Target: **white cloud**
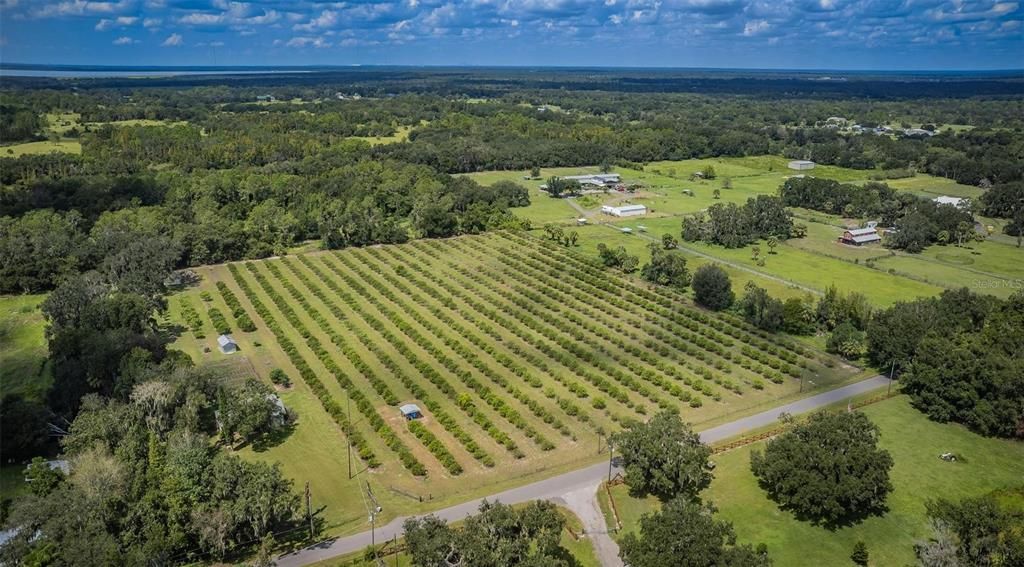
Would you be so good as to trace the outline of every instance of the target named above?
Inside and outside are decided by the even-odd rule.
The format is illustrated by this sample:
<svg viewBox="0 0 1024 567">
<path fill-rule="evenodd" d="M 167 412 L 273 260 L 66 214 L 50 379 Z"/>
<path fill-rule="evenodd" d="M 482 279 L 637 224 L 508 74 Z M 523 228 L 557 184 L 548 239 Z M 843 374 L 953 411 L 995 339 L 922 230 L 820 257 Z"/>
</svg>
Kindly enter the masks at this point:
<svg viewBox="0 0 1024 567">
<path fill-rule="evenodd" d="M 760 34 L 766 31 L 770 28 L 770 24 L 765 20 L 748 21 L 744 27 L 743 34 L 745 36 L 752 36 Z"/>
<path fill-rule="evenodd" d="M 139 41 L 130 37 L 123 36 L 116 39 L 112 42 L 115 45 L 130 45 L 139 43 Z"/>
<path fill-rule="evenodd" d="M 297 31 L 311 31 L 333 27 L 338 21 L 338 12 L 331 10 L 324 10 L 318 17 L 305 24 L 297 24 L 292 28 Z"/>
<path fill-rule="evenodd" d="M 140 18 L 129 16 L 120 16 L 114 19 L 102 18 L 96 25 L 94 29 L 98 31 L 106 31 L 118 27 L 124 27 L 134 25 Z"/>
<path fill-rule="evenodd" d="M 82 0 L 70 0 L 43 6 L 35 11 L 32 15 L 42 18 L 75 15 L 102 14 L 115 14 L 123 11 L 131 7 L 132 0 L 122 0 L 118 2 L 102 2 Z"/>
<path fill-rule="evenodd" d="M 164 46 L 179 46 L 183 44 L 183 37 L 179 34 L 173 33 L 164 40 L 161 45 Z"/>
<path fill-rule="evenodd" d="M 312 37 L 301 36 L 297 37 L 293 37 L 284 44 L 288 47 L 293 47 L 302 48 L 306 47 L 325 48 L 330 47 L 332 44 L 321 37 Z"/>
<path fill-rule="evenodd" d="M 145 18 L 143 21 L 143 27 L 147 28 L 147 29 L 159 27 L 162 23 L 162 18 Z"/>
</svg>

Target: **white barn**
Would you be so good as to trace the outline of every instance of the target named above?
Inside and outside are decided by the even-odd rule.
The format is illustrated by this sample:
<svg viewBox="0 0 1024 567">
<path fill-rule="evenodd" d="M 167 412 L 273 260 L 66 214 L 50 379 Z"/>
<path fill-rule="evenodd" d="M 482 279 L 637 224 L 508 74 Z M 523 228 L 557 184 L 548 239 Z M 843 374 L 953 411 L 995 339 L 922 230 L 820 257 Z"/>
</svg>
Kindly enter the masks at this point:
<svg viewBox="0 0 1024 567">
<path fill-rule="evenodd" d="M 958 208 L 964 207 L 967 203 L 967 199 L 949 196 L 942 196 L 932 199 L 936 204 L 952 205 Z"/>
<path fill-rule="evenodd" d="M 815 162 L 808 160 L 793 160 L 788 163 L 788 168 L 794 170 L 810 170 L 815 168 Z"/>
<path fill-rule="evenodd" d="M 607 214 L 614 216 L 621 217 L 640 216 L 646 214 L 647 210 L 646 205 L 636 204 L 624 205 L 616 207 L 606 205 L 601 207 L 601 212 Z"/>
</svg>

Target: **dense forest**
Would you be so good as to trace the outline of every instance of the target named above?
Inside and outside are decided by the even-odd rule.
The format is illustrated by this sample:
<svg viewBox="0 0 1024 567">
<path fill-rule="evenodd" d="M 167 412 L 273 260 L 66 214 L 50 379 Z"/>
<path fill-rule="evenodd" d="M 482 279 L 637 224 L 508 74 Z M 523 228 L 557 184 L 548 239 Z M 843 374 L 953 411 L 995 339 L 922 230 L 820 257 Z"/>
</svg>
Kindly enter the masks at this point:
<svg viewBox="0 0 1024 567">
<path fill-rule="evenodd" d="M 750 94 L 750 80 L 730 76 L 588 75 L 566 71 L 560 90 L 552 89 L 552 77 L 526 77 L 512 72 L 501 83 L 488 73 L 364 72 L 353 74 L 351 83 L 331 83 L 345 74 L 325 74 L 315 86 L 290 83 L 284 78 L 205 78 L 191 89 L 172 79 L 147 81 L 98 79 L 58 82 L 30 79 L 14 80 L 0 95 L 0 128 L 4 141 L 44 139 L 47 113 L 77 113 L 80 123 L 70 130 L 81 140 L 82 155 L 55 153 L 0 158 L 0 292 L 43 291 L 79 271 L 97 267 L 120 242 L 155 240 L 174 253 L 173 265 L 179 267 L 269 256 L 309 239 L 320 239 L 327 248 L 400 241 L 417 236 L 443 236 L 520 225 L 508 208 L 528 204 L 524 188 L 482 188 L 450 174 L 483 170 L 604 164 L 635 166 L 655 160 L 774 154 L 895 175 L 915 170 L 1000 189 L 1006 195 L 988 208 L 1007 218 L 1024 215 L 1019 200 L 1024 172 L 1024 105 L 1010 94 L 1019 83 L 990 77 L 962 77 L 945 85 L 973 85 L 984 96 L 939 98 L 933 90 L 912 98 L 905 85 L 927 90 L 928 81 L 888 81 L 893 93 L 883 98 L 856 91 L 883 79 L 857 76 L 845 86 L 826 85 L 807 77 L 759 77 L 758 81 L 797 81 L 801 86 L 787 95 L 769 89 Z M 927 136 L 856 134 L 817 127 L 836 114 L 868 127 L 888 123 L 965 124 L 974 129 Z M 888 199 L 870 205 L 833 200 L 830 209 L 865 208 L 902 213 L 910 204 Z M 928 240 L 954 221 L 935 223 L 918 215 L 902 215 L 929 231 Z M 354 137 L 396 134 L 408 132 L 404 142 L 375 145 Z M 700 94 L 675 91 L 674 80 L 713 84 Z M 985 90 L 993 81 L 1009 90 L 1004 93 Z M 261 104 L 256 97 L 276 97 L 278 104 Z M 840 100 L 833 89 L 853 89 Z M 1006 228 L 1019 234 L 1020 221 Z M 913 251 L 919 242 L 901 245 Z"/>
</svg>

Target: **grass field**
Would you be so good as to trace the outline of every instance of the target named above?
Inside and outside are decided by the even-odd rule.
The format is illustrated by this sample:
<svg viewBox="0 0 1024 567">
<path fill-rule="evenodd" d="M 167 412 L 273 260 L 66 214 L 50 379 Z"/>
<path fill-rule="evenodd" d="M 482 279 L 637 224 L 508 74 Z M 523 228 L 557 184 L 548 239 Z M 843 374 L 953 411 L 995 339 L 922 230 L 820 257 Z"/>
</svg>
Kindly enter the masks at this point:
<svg viewBox="0 0 1024 567">
<path fill-rule="evenodd" d="M 0 366 L 0 389 L 4 394 L 19 393 L 31 398 L 42 399 L 49 389 L 52 379 L 46 363 L 47 353 L 44 332 L 45 322 L 39 307 L 45 295 L 21 295 L 19 296 L 0 296 L 0 350 L 3 354 Z"/>
<path fill-rule="evenodd" d="M 730 315 L 707 315 L 673 294 L 597 268 L 560 248 L 520 234 L 496 234 L 329 253 L 317 253 L 268 261 L 200 268 L 201 285 L 171 298 L 170 320 L 180 321 L 184 301 L 201 314 L 203 339 L 185 330 L 175 345 L 203 364 L 233 359 L 240 373 L 250 372 L 265 378 L 273 367 L 285 368 L 295 385 L 281 397 L 299 416 L 299 425 L 283 443 L 258 453 L 246 450 L 251 457 L 281 462 L 289 477 L 311 481 L 314 497 L 329 505 L 326 516 L 333 532 L 363 528 L 357 481 L 348 480 L 345 438 L 346 391 L 352 399 L 353 444 L 381 464 L 365 474 L 388 511 L 413 512 L 580 466 L 597 459 L 598 438 L 626 419 L 640 419 L 662 407 L 676 407 L 690 420 L 700 424 L 797 394 L 800 375 L 811 376 L 822 387 L 849 379 L 856 370 L 835 365 L 831 357 L 755 331 Z M 205 313 L 210 306 L 231 313 L 215 285 L 222 280 L 258 323 L 255 333 L 234 333 L 242 353 L 229 357 L 216 352 L 211 322 Z M 397 413 L 397 404 L 417 402 L 427 415 L 414 431 Z M 199 294 L 209 291 L 209 304 Z"/>
<path fill-rule="evenodd" d="M 819 293 L 834 283 L 839 289 L 862 291 L 879 306 L 936 294 L 945 289 L 967 286 L 975 291 L 1005 297 L 1024 286 L 1020 272 L 1024 263 L 1024 252 L 1015 247 L 1015 241 L 999 233 L 1000 223 L 987 218 L 980 221 L 994 226 L 995 234 L 983 243 L 963 248 L 931 246 L 922 254 L 895 253 L 879 245 L 852 247 L 836 242 L 844 226 L 856 226 L 862 219 L 847 219 L 803 209 L 794 209 L 795 220 L 808 226 L 807 238 L 786 240 L 768 259 L 765 266 L 757 266 L 750 247 L 733 250 L 697 243 L 685 243 L 685 250 L 692 269 L 713 259 L 725 264 L 738 292 L 748 280 L 785 299 L 810 292 Z M 794 173 L 786 167 L 788 160 L 777 156 L 653 162 L 641 170 L 617 168 L 626 184 L 639 183 L 645 188 L 636 194 L 595 195 L 574 199 L 550 199 L 536 188 L 548 177 L 598 172 L 596 167 L 542 169 L 539 179 L 523 180 L 523 171 L 493 171 L 467 174 L 485 186 L 503 179 L 525 184 L 531 190 L 531 206 L 514 211 L 538 225 L 553 223 L 571 227 L 580 234 L 580 249 L 586 254 L 596 254 L 596 244 L 622 245 L 645 261 L 648 256 L 645 237 L 625 236 L 596 226 L 574 227 L 580 214 L 589 216 L 591 224 L 610 223 L 618 227 L 647 226 L 648 235 L 658 237 L 667 232 L 679 238 L 681 216 L 702 211 L 717 202 L 740 204 L 757 195 L 773 195 L 786 177 Z M 895 188 L 927 197 L 946 195 L 977 198 L 982 190 L 942 178 L 919 173 L 916 177 L 885 181 Z M 598 204 L 615 201 L 646 204 L 649 212 L 641 219 L 620 220 L 597 213 Z M 807 174 L 855 183 L 866 183 L 873 171 L 819 166 Z M 718 177 L 713 180 L 690 180 L 690 175 L 708 166 L 714 167 Z M 732 188 L 723 188 L 724 179 L 729 177 Z M 767 253 L 764 241 L 757 244 Z M 720 193 L 719 199 L 713 198 L 716 188 Z"/>
<path fill-rule="evenodd" d="M 388 136 L 366 136 L 362 137 L 356 136 L 351 137 L 348 139 L 362 140 L 374 145 L 379 145 L 403 142 L 407 140 L 412 129 L 412 126 L 403 125 L 397 127 L 392 135 Z"/>
<path fill-rule="evenodd" d="M 23 155 L 35 155 L 58 152 L 77 154 L 81 154 L 81 143 L 76 140 L 62 140 L 56 141 L 44 141 L 30 142 L 5 146 L 0 146 L 0 157 L 19 157 Z"/>
<path fill-rule="evenodd" d="M 863 411 L 882 429 L 881 445 L 893 455 L 895 463 L 891 476 L 895 489 L 888 499 L 889 512 L 883 516 L 870 518 L 857 525 L 831 531 L 796 520 L 790 512 L 783 512 L 765 496 L 749 469 L 749 452 L 761 444 L 749 446 L 714 457 L 716 463 L 715 480 L 703 496 L 719 508 L 721 518 L 732 521 L 740 542 L 767 544 L 775 565 L 782 567 L 808 565 L 846 565 L 854 544 L 859 540 L 867 542 L 873 565 L 909 565 L 914 563 L 913 543 L 930 535 L 923 505 L 928 498 L 943 497 L 953 499 L 981 495 L 997 488 L 1018 486 L 1023 482 L 1021 464 L 1024 460 L 1024 443 L 980 437 L 958 425 L 933 423 L 909 406 L 907 398 L 901 396 L 864 407 Z M 642 501 L 629 497 L 625 486 L 611 488 L 626 531 L 635 529 L 641 514 L 657 505 L 655 500 Z M 964 457 L 954 464 L 937 457 L 948 450 Z"/>
</svg>

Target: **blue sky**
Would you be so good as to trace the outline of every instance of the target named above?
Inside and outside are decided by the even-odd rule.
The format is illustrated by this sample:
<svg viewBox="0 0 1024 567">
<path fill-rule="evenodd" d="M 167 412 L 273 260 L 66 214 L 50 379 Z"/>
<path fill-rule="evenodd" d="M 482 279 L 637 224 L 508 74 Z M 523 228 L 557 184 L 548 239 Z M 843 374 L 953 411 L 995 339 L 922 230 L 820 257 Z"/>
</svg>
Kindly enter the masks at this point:
<svg viewBox="0 0 1024 567">
<path fill-rule="evenodd" d="M 4 62 L 131 65 L 305 65 L 312 64 L 511 65 L 559 65 L 864 69 L 1024 69 L 1024 10 L 1019 2 L 955 0 L 399 0 L 331 2 L 320 0 L 0 0 L 0 59 Z"/>
</svg>

